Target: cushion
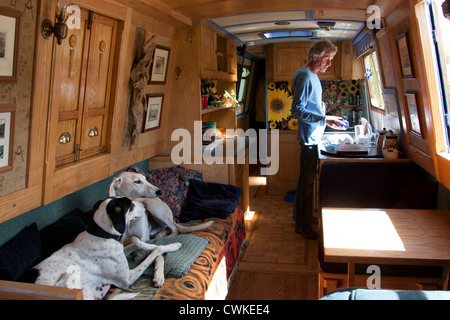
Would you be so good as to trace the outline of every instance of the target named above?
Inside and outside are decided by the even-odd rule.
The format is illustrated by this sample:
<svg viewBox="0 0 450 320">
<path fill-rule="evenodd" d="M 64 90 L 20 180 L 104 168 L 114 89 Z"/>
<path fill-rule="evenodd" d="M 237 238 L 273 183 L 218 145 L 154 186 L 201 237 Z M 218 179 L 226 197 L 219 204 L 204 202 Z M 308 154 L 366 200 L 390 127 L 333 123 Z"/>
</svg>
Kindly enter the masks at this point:
<svg viewBox="0 0 450 320">
<path fill-rule="evenodd" d="M 128 171 L 140 173 L 146 177 L 147 181 L 161 189 L 164 194 L 159 198 L 169 206 L 173 213 L 174 217 L 179 217 L 188 192 L 189 182 L 191 180 L 196 180 L 203 181 L 202 173 L 197 171 L 185 168 L 181 166 L 175 166 L 171 168 L 157 169 L 147 172 L 146 172 L 135 167 L 130 167 Z"/>
<path fill-rule="evenodd" d="M 193 263 L 194 263 L 205 248 L 208 243 L 208 239 L 192 235 L 176 235 L 178 236 L 150 240 L 148 243 L 159 245 L 166 245 L 178 242 L 182 243 L 181 248 L 174 252 L 163 254 L 164 262 L 164 274 L 166 278 L 180 278 L 186 275 L 189 271 Z M 152 277 L 154 272 L 154 268 L 153 265 L 145 271 L 143 275 Z M 134 261 L 129 263 L 131 268 L 132 268 L 138 264 Z"/>
<path fill-rule="evenodd" d="M 36 223 L 34 223 L 30 226 L 25 228 L 17 235 L 4 245 L 0 250 L 0 280 L 11 281 L 18 281 L 24 272 L 34 266 L 41 260 L 42 250 L 41 242 L 38 229 Z"/>
<path fill-rule="evenodd" d="M 42 250 L 43 260 L 65 245 L 74 241 L 78 234 L 86 230 L 93 217 L 93 212 L 85 213 L 79 209 L 75 209 L 54 223 L 43 229 L 40 233 L 42 244 Z"/>
<path fill-rule="evenodd" d="M 191 180 L 188 194 L 185 205 L 180 216 L 180 221 L 184 222 L 215 217 L 222 219 L 227 218 L 230 214 L 234 212 L 239 203 L 239 200 L 242 192 L 241 188 L 231 185 L 227 185 L 214 183 L 210 183 L 196 180 Z"/>
</svg>

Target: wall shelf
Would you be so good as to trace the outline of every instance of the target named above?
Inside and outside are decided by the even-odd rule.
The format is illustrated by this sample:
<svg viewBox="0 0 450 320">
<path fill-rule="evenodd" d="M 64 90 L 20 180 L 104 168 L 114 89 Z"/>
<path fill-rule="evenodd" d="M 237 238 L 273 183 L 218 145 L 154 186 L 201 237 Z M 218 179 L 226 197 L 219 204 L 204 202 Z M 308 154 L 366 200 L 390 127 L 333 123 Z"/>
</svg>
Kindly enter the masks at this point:
<svg viewBox="0 0 450 320">
<path fill-rule="evenodd" d="M 210 106 L 206 109 L 202 109 L 201 113 L 202 115 L 205 114 L 214 112 L 222 110 L 230 109 L 232 112 L 233 107 L 225 106 L 216 107 L 212 106 Z"/>
</svg>

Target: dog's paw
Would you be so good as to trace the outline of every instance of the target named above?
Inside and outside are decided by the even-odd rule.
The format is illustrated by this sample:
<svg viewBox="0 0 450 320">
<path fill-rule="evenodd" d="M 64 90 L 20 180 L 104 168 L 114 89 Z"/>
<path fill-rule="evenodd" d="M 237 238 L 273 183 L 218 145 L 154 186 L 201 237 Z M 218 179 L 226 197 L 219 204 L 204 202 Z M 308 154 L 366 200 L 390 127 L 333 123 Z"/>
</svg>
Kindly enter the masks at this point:
<svg viewBox="0 0 450 320">
<path fill-rule="evenodd" d="M 160 288 L 164 285 L 165 281 L 165 279 L 164 275 L 160 276 L 155 275 L 153 279 L 153 286 L 156 288 Z"/>
<path fill-rule="evenodd" d="M 170 252 L 174 252 L 178 250 L 182 247 L 182 244 L 177 242 L 177 243 L 170 244 L 168 245 L 162 246 L 163 251 L 166 253 Z"/>
</svg>

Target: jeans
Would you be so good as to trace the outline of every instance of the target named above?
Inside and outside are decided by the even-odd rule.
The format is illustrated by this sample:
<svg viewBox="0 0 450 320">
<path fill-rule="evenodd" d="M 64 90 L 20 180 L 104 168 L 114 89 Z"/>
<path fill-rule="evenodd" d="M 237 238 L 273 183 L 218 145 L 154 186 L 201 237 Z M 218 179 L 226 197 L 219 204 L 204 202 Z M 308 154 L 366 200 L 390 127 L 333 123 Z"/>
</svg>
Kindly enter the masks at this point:
<svg viewBox="0 0 450 320">
<path fill-rule="evenodd" d="M 318 162 L 318 149 L 317 145 L 301 145 L 300 170 L 294 204 L 294 210 L 293 215 L 294 215 L 296 231 L 301 231 L 310 226 L 313 222 L 313 212 L 314 190 L 314 183 Z"/>
</svg>

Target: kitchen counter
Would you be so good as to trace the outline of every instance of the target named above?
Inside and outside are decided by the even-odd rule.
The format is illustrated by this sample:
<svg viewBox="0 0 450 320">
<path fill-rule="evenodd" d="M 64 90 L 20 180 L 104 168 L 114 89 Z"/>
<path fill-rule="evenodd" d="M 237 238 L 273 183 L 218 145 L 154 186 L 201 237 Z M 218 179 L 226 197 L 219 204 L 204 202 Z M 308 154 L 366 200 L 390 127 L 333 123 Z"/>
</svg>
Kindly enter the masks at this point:
<svg viewBox="0 0 450 320">
<path fill-rule="evenodd" d="M 377 152 L 377 147 L 375 146 L 368 147 L 368 154 L 354 154 L 350 153 L 346 154 L 338 154 L 336 151 L 336 145 L 331 145 L 330 142 L 337 136 L 350 136 L 354 140 L 355 135 L 354 132 L 348 131 L 326 131 L 323 136 L 321 143 L 319 145 L 319 158 L 320 162 L 332 160 L 337 161 L 409 161 L 409 159 L 402 158 L 390 160 L 391 159 L 384 159 L 383 155 Z"/>
</svg>

